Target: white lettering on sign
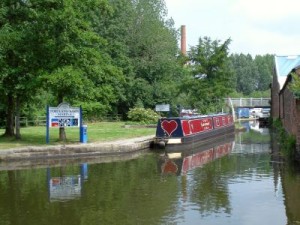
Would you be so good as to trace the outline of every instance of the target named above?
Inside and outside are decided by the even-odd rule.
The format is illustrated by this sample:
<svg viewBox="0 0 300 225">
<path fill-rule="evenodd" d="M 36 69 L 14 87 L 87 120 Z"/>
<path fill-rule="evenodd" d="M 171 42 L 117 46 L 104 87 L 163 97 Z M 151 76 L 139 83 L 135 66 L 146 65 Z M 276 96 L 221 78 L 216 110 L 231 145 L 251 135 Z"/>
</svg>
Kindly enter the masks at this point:
<svg viewBox="0 0 300 225">
<path fill-rule="evenodd" d="M 208 122 L 202 122 L 201 125 L 202 127 L 209 126 L 210 126 L 210 123 Z"/>
<path fill-rule="evenodd" d="M 49 113 L 53 115 L 60 116 L 74 116 L 74 114 L 79 114 L 80 112 L 79 108 L 77 109 L 63 109 L 61 110 L 56 108 L 50 107 L 49 108 Z"/>
</svg>

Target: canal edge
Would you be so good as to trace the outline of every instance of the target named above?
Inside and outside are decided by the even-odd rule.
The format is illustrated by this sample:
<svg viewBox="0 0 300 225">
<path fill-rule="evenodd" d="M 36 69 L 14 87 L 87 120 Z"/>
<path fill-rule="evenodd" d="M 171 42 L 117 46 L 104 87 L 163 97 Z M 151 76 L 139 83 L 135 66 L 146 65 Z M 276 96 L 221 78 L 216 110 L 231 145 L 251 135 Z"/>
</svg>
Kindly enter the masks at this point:
<svg viewBox="0 0 300 225">
<path fill-rule="evenodd" d="M 142 137 L 105 142 L 85 143 L 62 145 L 38 146 L 29 146 L 4 150 L 0 150 L 0 161 L 26 160 L 31 159 L 63 158 L 95 156 L 103 155 L 124 154 L 129 153 L 137 151 L 141 151 L 150 148 L 153 141 L 154 135 Z"/>
</svg>

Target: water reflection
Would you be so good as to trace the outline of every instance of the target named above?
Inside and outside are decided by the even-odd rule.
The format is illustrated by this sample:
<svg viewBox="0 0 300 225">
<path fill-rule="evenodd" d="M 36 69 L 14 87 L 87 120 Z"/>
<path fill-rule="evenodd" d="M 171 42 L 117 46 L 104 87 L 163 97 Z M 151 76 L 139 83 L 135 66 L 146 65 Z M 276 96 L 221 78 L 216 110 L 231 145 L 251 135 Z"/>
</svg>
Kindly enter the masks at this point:
<svg viewBox="0 0 300 225">
<path fill-rule="evenodd" d="M 52 176 L 50 168 L 47 168 L 47 179 L 49 196 L 49 200 L 52 201 L 63 201 L 75 199 L 81 197 L 81 193 L 84 182 L 85 181 L 87 181 L 88 175 L 88 167 L 87 163 L 84 163 L 80 165 L 80 174 L 74 175 L 66 174 L 66 172 L 62 169 L 59 171 L 61 172 L 60 176 Z"/>
<path fill-rule="evenodd" d="M 249 125 L 251 130 L 256 131 L 262 134 L 263 135 L 268 135 L 270 134 L 269 129 L 269 123 L 265 121 L 251 120 L 253 121 L 249 121 Z"/>
<path fill-rule="evenodd" d="M 286 197 L 285 198 L 285 202 L 286 212 L 288 219 L 288 224 L 300 224 L 300 215 L 299 211 L 300 207 L 300 200 L 299 202 L 300 194 L 300 172 L 299 165 L 295 166 L 284 167 L 282 171 L 281 170 L 282 176 L 282 181 L 283 191 Z"/>
<path fill-rule="evenodd" d="M 230 135 L 225 138 L 223 137 L 216 139 L 212 142 L 208 144 L 203 145 L 194 149 L 187 149 L 180 151 L 164 152 L 159 161 L 159 166 L 161 174 L 168 174 L 185 175 L 188 171 L 202 166 L 210 162 L 226 155 L 231 152 L 234 145 L 234 135 Z"/>
<path fill-rule="evenodd" d="M 241 125 L 246 128 L 246 132 L 240 132 L 236 134 L 236 139 L 235 148 L 232 153 L 250 154 L 259 153 L 267 153 L 271 151 L 270 138 L 270 134 L 268 126 L 264 123 L 257 120 L 252 120 L 250 121 L 245 121 L 241 122 Z"/>
<path fill-rule="evenodd" d="M 117 155 L 116 154 L 110 155 L 98 156 L 100 155 L 85 157 L 58 158 L 44 159 L 40 158 L 34 159 L 26 159 L 7 161 L 0 162 L 0 171 L 19 170 L 23 170 L 35 168 L 36 169 L 40 168 L 57 167 L 65 167 L 69 165 L 79 165 L 84 163 L 91 164 L 95 164 L 108 163 L 128 160 L 135 159 L 144 155 L 146 151 L 141 151 L 129 153 Z"/>
<path fill-rule="evenodd" d="M 257 132 L 263 135 L 269 135 L 269 123 L 265 121 L 254 120 L 251 120 L 247 121 L 240 121 L 240 125 L 242 125 L 246 130 L 246 132 L 253 131 L 253 132 Z"/>
<path fill-rule="evenodd" d="M 271 152 L 275 148 L 270 146 L 270 135 L 251 128 L 249 123 L 249 131 L 235 134 L 235 139 L 225 139 L 208 145 L 182 152 L 178 151 L 177 154 L 145 152 L 129 156 L 123 155 L 115 158 L 105 157 L 95 157 L 87 159 L 73 159 L 69 161 L 65 159 L 44 162 L 38 161 L 35 167 L 33 162 L 0 162 L 0 224 L 27 225 L 45 225 L 56 224 L 73 225 L 120 224 L 124 225 L 139 224 L 204 224 L 208 225 L 225 224 L 241 225 L 266 224 L 278 225 L 287 224 L 298 224 L 300 220 L 299 206 L 300 190 L 300 171 L 278 160 Z"/>
</svg>

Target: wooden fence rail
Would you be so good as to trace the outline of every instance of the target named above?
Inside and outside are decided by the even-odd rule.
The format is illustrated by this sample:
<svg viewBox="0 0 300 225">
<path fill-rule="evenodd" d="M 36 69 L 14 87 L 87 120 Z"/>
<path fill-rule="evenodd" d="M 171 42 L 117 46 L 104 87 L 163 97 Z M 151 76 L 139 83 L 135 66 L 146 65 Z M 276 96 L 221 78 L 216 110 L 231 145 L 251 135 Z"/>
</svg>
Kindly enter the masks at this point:
<svg viewBox="0 0 300 225">
<path fill-rule="evenodd" d="M 27 117 L 20 117 L 20 125 L 23 126 L 27 127 L 28 126 L 46 126 L 46 116 L 36 116 L 36 117 L 32 119 L 28 119 Z M 113 114 L 109 114 L 98 120 L 101 121 L 111 122 L 116 121 L 120 121 L 122 120 L 122 116 L 120 114 L 116 114 L 112 115 Z M 15 125 L 16 123 L 16 116 L 15 118 Z"/>
</svg>

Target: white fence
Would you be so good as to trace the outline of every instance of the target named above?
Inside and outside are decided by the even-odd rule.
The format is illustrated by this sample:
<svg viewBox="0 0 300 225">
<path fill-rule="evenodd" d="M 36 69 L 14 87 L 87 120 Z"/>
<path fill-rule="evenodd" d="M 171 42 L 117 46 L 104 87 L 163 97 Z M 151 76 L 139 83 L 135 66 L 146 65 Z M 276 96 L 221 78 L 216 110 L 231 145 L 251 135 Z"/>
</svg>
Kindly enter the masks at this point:
<svg viewBox="0 0 300 225">
<path fill-rule="evenodd" d="M 266 107 L 270 107 L 270 104 L 271 98 L 225 98 L 225 100 L 230 106 L 231 104 L 232 102 L 233 107 Z M 230 102 L 231 100 L 231 103 Z"/>
</svg>

